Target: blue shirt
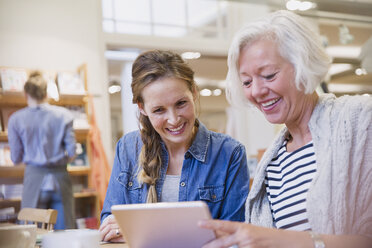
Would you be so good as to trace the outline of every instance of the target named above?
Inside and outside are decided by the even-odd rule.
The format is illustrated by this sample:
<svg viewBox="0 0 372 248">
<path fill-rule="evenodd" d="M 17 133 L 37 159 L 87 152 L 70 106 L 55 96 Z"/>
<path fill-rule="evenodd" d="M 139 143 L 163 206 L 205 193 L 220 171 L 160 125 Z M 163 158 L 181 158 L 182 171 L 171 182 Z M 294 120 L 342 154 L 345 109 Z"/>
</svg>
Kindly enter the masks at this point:
<svg viewBox="0 0 372 248">
<path fill-rule="evenodd" d="M 244 221 L 245 211 L 245 203 L 249 188 L 249 179 L 246 155 L 244 146 L 232 138 L 226 135 L 210 131 L 200 122 L 196 136 L 192 144 L 184 156 L 183 166 L 180 178 L 178 201 L 196 201 L 201 200 L 206 202 L 209 207 L 212 217 L 216 219 L 220 219 L 240 221 Z M 138 157 L 143 144 L 138 130 L 126 135 L 119 140 L 116 147 L 116 154 L 110 180 L 107 191 L 101 216 L 101 223 L 107 216 L 111 214 L 111 206 L 118 204 L 146 203 L 148 184 L 139 183 L 137 179 L 138 171 Z M 169 160 L 167 150 L 162 142 L 162 159 L 163 163 L 161 167 L 160 176 L 156 184 L 158 199 L 161 199 L 161 194 Z"/>
<path fill-rule="evenodd" d="M 13 113 L 9 119 L 8 128 L 8 137 L 12 160 L 15 164 L 23 162 L 28 165 L 38 166 L 59 165 L 66 165 L 68 161 L 68 157 L 73 157 L 75 153 L 75 136 L 72 127 L 73 120 L 72 116 L 68 110 L 62 107 L 46 104 L 48 103 L 44 103 L 37 106 L 24 108 Z"/>
</svg>

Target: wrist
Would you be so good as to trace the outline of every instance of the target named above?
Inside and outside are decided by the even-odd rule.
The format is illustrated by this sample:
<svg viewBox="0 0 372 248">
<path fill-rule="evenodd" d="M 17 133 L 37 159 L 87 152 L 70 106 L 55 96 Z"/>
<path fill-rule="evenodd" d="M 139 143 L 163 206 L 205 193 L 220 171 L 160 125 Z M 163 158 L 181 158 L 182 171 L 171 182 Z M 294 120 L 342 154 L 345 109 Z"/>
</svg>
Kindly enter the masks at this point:
<svg viewBox="0 0 372 248">
<path fill-rule="evenodd" d="M 325 248 L 325 244 L 320 234 L 310 231 L 309 233 L 311 238 L 313 242 L 314 248 Z"/>
</svg>

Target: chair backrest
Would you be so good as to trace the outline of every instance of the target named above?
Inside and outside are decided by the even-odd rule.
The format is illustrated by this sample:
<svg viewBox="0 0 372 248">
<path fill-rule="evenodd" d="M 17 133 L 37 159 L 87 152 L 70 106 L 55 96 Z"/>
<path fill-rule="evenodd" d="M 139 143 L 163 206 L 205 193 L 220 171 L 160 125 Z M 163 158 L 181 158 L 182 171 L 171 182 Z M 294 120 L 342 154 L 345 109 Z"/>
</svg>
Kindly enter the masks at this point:
<svg viewBox="0 0 372 248">
<path fill-rule="evenodd" d="M 58 211 L 54 209 L 48 209 L 28 208 L 22 208 L 19 213 L 18 216 L 18 220 L 26 221 L 25 222 L 25 224 L 34 223 L 38 225 L 40 222 L 42 230 L 43 229 L 52 230 L 54 229 L 54 224 L 56 223 Z"/>
</svg>

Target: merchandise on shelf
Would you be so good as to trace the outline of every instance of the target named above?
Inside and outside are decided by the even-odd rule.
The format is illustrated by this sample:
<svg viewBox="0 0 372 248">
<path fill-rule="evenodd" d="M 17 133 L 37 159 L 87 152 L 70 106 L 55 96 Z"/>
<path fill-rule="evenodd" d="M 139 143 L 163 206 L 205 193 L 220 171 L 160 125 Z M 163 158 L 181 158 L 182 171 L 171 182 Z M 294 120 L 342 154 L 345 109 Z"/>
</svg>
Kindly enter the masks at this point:
<svg viewBox="0 0 372 248">
<path fill-rule="evenodd" d="M 21 108 L 18 107 L 3 107 L 1 110 L 1 116 L 4 126 L 4 131 L 7 131 L 8 123 L 10 116 L 15 112 Z"/>
<path fill-rule="evenodd" d="M 28 76 L 26 71 L 25 69 L 13 68 L 0 68 L 0 77 L 2 88 L 4 92 L 23 92 L 23 88 Z"/>
<path fill-rule="evenodd" d="M 11 162 L 10 152 L 10 148 L 8 143 L 6 142 L 0 142 L 0 166 L 12 166 L 14 165 L 12 161 Z"/>
<path fill-rule="evenodd" d="M 78 73 L 64 72 L 59 72 L 57 75 L 57 81 L 60 95 L 85 95 L 86 93 L 84 86 L 84 84 L 79 74 Z"/>
</svg>

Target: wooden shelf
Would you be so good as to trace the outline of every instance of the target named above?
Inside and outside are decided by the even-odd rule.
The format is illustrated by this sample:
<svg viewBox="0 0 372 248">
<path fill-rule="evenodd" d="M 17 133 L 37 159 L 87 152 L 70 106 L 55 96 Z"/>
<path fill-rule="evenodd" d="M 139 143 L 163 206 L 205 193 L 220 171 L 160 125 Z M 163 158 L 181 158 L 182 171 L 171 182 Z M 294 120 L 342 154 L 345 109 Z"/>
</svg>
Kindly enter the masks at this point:
<svg viewBox="0 0 372 248">
<path fill-rule="evenodd" d="M 15 166 L 0 166 L 0 178 L 23 178 L 24 173 L 25 165 L 19 165 Z M 71 176 L 75 176 L 88 175 L 90 172 L 90 166 L 68 166 L 67 169 L 69 173 Z"/>
<path fill-rule="evenodd" d="M 0 166 L 0 178 L 23 178 L 25 165 L 20 165 L 18 166 Z"/>
<path fill-rule="evenodd" d="M 89 130 L 90 129 L 76 129 L 74 130 L 75 134 L 76 141 L 82 143 L 86 141 L 88 136 Z"/>
<path fill-rule="evenodd" d="M 88 132 L 89 134 L 89 129 L 76 129 L 75 131 L 74 129 L 76 141 L 81 143 L 86 141 L 87 140 Z M 7 132 L 1 131 L 0 132 L 0 142 L 8 142 L 8 136 Z"/>
<path fill-rule="evenodd" d="M 95 197 L 97 196 L 97 192 L 93 191 L 95 192 L 78 192 L 74 193 L 74 198 L 82 198 Z"/>
<path fill-rule="evenodd" d="M 6 132 L 0 131 L 0 142 L 7 142 L 8 141 L 7 134 Z"/>
<path fill-rule="evenodd" d="M 83 95 L 61 95 L 59 101 L 56 101 L 52 99 L 49 99 L 49 103 L 54 105 L 65 106 L 77 106 L 75 105 L 83 106 L 85 105 L 87 101 L 87 97 Z"/>
<path fill-rule="evenodd" d="M 22 108 L 27 106 L 26 100 L 24 95 L 23 92 L 21 93 L 1 93 L 0 96 L 0 106 L 7 106 L 18 107 Z M 59 100 L 57 101 L 56 101 L 52 99 L 47 99 L 50 104 L 62 106 L 83 106 L 86 104 L 87 100 L 87 96 L 81 95 L 61 95 Z"/>
<path fill-rule="evenodd" d="M 84 217 L 88 217 L 95 216 L 98 220 L 100 215 L 99 196 L 97 192 L 90 190 L 92 187 L 91 168 L 87 164 L 86 166 L 68 166 L 67 169 L 72 180 L 73 186 L 76 186 L 76 190 L 80 190 L 84 188 L 83 192 L 74 193 L 74 197 L 79 202 L 76 206 L 75 213 Z M 89 110 L 88 105 L 89 99 L 88 92 L 86 91 L 79 95 L 59 95 L 59 100 L 57 101 L 48 97 L 48 104 L 62 106 L 73 110 L 76 109 L 83 109 L 89 121 Z M 6 113 L 5 109 L 8 108 L 8 112 L 26 107 L 27 103 L 24 92 L 9 92 L 0 90 L 0 111 Z M 25 171 L 25 165 L 0 166 L 0 176 L 1 184 L 22 184 Z M 90 154 L 89 139 L 89 126 L 85 129 L 76 129 L 74 130 L 76 142 L 81 143 L 85 143 L 87 152 L 87 154 Z M 20 203 L 21 199 L 0 199 L 0 207 L 16 206 L 16 212 L 18 212 L 20 208 Z M 86 64 L 80 66 L 77 71 L 84 83 L 85 90 L 87 90 L 87 79 Z M 0 131 L 0 142 L 8 142 L 8 134 L 6 131 Z M 5 130 L 5 126 L 3 122 L 2 130 Z M 89 160 L 85 162 L 89 164 Z"/>
<path fill-rule="evenodd" d="M 70 175 L 72 176 L 76 176 L 87 175 L 89 174 L 91 170 L 90 166 L 68 166 L 67 169 Z"/>
<path fill-rule="evenodd" d="M 21 93 L 12 93 L 0 94 L 0 106 L 5 106 L 20 107 L 24 107 L 27 105 L 26 102 L 23 92 L 19 92 Z"/>
<path fill-rule="evenodd" d="M 95 197 L 97 196 L 97 192 L 76 192 L 73 194 L 74 198 L 84 198 Z M 0 199 L 0 205 L 6 204 L 17 203 L 21 202 L 21 198 L 13 198 L 11 199 Z"/>
</svg>

